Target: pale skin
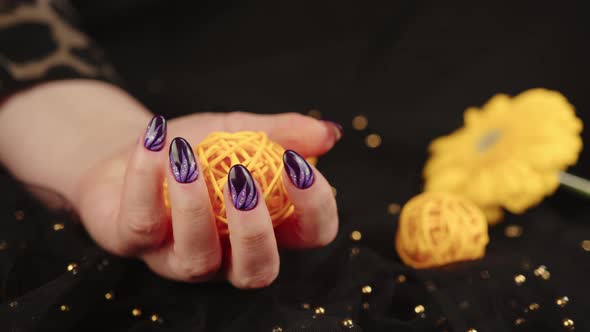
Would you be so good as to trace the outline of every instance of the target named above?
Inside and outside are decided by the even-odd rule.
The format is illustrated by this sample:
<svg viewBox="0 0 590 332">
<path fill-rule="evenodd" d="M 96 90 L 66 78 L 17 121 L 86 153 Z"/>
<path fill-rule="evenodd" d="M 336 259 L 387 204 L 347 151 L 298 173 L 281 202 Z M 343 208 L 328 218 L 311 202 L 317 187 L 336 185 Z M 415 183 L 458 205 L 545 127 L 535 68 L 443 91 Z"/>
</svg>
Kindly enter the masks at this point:
<svg viewBox="0 0 590 332">
<path fill-rule="evenodd" d="M 174 180 L 168 158 L 168 146 L 174 137 L 183 137 L 195 146 L 211 132 L 253 130 L 267 132 L 272 140 L 305 156 L 319 156 L 330 150 L 340 137 L 337 130 L 330 124 L 299 114 L 258 115 L 247 113 L 193 114 L 169 120 L 165 147 L 160 151 L 151 151 L 142 146 L 145 129 L 153 114 L 123 91 L 109 84 L 87 80 L 70 80 L 46 83 L 11 96 L 0 105 L 0 162 L 17 178 L 24 182 L 48 188 L 62 194 L 74 207 L 87 231 L 98 244 L 113 254 L 141 259 L 157 274 L 170 279 L 188 282 L 199 282 L 215 279 L 225 279 L 235 286 L 244 289 L 265 287 L 273 282 L 279 271 L 279 248 L 304 249 L 325 246 L 335 238 L 338 227 L 337 207 L 330 185 L 318 170 L 314 168 L 315 182 L 311 187 L 301 190 L 292 184 L 285 172 L 282 179 L 296 208 L 295 216 L 273 230 L 264 199 L 251 211 L 240 211 L 227 203 L 227 215 L 230 234 L 228 238 L 218 235 L 205 182 L 200 175 L 193 183 L 179 183 Z M 162 182 L 166 177 L 169 183 L 170 213 L 164 206 L 162 195 Z M 230 202 L 225 186 L 226 202 Z"/>
</svg>

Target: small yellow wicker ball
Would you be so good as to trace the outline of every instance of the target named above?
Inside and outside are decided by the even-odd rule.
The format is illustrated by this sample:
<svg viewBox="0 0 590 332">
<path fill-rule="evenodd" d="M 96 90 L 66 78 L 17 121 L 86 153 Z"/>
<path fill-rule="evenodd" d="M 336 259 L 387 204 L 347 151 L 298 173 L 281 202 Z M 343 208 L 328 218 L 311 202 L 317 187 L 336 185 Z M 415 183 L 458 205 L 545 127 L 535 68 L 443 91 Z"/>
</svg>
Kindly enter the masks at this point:
<svg viewBox="0 0 590 332">
<path fill-rule="evenodd" d="M 229 171 L 233 165 L 242 164 L 248 169 L 260 186 L 274 226 L 277 226 L 290 217 L 294 211 L 294 206 L 289 200 L 282 178 L 283 168 L 282 156 L 285 150 L 278 143 L 271 141 L 264 132 L 243 131 L 234 133 L 220 132 L 214 132 L 197 145 L 194 151 L 196 156 L 200 161 L 199 177 L 204 177 L 208 188 L 209 194 L 219 233 L 228 234 L 226 212 L 223 191 Z M 164 190 L 166 207 L 170 206 L 167 196 L 167 183 L 165 183 Z"/>
<path fill-rule="evenodd" d="M 425 192 L 411 199 L 403 208 L 400 216 L 396 239 L 396 250 L 404 263 L 414 268 L 427 268 L 439 266 L 459 261 L 479 259 L 484 256 L 486 246 L 489 240 L 487 230 L 488 225 L 482 211 L 476 206 L 465 198 L 448 193 L 436 192 Z"/>
</svg>

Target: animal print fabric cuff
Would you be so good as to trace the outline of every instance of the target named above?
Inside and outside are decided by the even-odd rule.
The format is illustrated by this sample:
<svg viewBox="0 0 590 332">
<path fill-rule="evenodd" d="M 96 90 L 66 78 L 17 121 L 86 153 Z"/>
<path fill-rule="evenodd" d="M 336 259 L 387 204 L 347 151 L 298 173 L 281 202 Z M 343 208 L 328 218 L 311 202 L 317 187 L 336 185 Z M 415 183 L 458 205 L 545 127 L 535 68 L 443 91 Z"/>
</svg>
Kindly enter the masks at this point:
<svg viewBox="0 0 590 332">
<path fill-rule="evenodd" d="M 64 15 L 53 6 L 49 0 L 0 0 L 0 99 L 17 91 L 39 83 L 55 80 L 83 78 L 101 80 L 119 85 L 119 80 L 111 66 L 107 63 L 101 50 L 86 36 L 75 28 Z"/>
</svg>

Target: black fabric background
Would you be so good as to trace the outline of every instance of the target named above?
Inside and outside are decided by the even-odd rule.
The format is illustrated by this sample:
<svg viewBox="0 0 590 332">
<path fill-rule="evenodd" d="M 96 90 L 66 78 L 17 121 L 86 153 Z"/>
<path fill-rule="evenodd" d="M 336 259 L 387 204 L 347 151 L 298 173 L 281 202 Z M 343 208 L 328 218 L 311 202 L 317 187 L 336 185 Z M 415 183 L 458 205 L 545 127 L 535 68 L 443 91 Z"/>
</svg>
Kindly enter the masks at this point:
<svg viewBox="0 0 590 332">
<path fill-rule="evenodd" d="M 590 239 L 589 202 L 563 190 L 522 216 L 507 216 L 505 223 L 491 229 L 491 242 L 484 260 L 417 272 L 401 265 L 393 246 L 397 216 L 387 215 L 387 203 L 403 203 L 421 190 L 421 173 L 429 141 L 462 125 L 462 112 L 467 106 L 480 105 L 497 92 L 515 94 L 535 86 L 559 90 L 577 107 L 578 116 L 590 124 L 588 21 L 582 2 L 461 1 L 452 3 L 436 1 L 326 2 L 310 1 L 287 2 L 261 1 L 202 1 L 195 4 L 149 1 L 77 3 L 82 24 L 110 58 L 131 93 L 156 112 L 172 117 L 192 112 L 242 110 L 261 113 L 321 111 L 324 118 L 343 123 L 347 134 L 334 150 L 320 160 L 319 168 L 337 189 L 341 228 L 337 241 L 326 248 L 305 252 L 282 252 L 280 278 L 268 289 L 244 292 L 223 284 L 188 285 L 169 282 L 155 277 L 141 263 L 107 256 L 78 227 L 67 221 L 64 230 L 57 232 L 50 226 L 69 217 L 49 213 L 25 195 L 9 177 L 1 178 L 0 234 L 6 248 L 0 251 L 0 276 L 2 283 L 0 321 L 7 331 L 269 331 L 280 326 L 283 331 L 343 331 L 342 319 L 351 318 L 357 331 L 466 331 L 472 327 L 479 332 L 518 331 L 563 331 L 562 319 L 572 318 L 577 331 L 590 331 L 587 314 L 590 309 L 590 253 L 581 250 L 580 241 Z M 589 178 L 590 154 L 584 151 L 572 172 Z M 351 119 L 359 113 L 369 117 L 369 128 L 361 132 L 351 129 Z M 504 225 L 521 224 L 525 233 L 518 239 L 504 237 Z M 363 138 L 373 131 L 384 139 L 379 149 L 368 149 Z M 545 264 L 552 275 L 546 282 L 534 276 L 532 269 Z M 364 234 L 360 243 L 352 243 L 347 234 L 356 229 Z M 568 296 L 571 302 L 563 309 L 554 304 L 558 296 Z M 528 281 L 516 287 L 513 275 L 523 273 Z M 412 311 L 419 303 L 427 308 L 423 319 Z M 362 294 L 360 288 L 368 283 L 374 289 L 371 295 Z M 12 213 L 24 209 L 26 218 L 18 222 Z M 69 262 L 78 262 L 76 273 L 65 271 Z M 314 318 L 313 309 L 323 306 L 327 312 Z M 108 302 L 103 295 L 112 289 L 116 297 Z M 149 317 L 156 312 L 164 321 L 153 323 Z M 408 277 L 404 284 L 394 281 L 400 273 Z M 531 303 L 539 304 L 539 310 L 524 312 Z M 141 317 L 131 315 L 132 308 L 142 308 Z M 515 319 L 524 318 L 526 323 L 516 327 Z M 360 248 L 358 255 L 350 255 L 354 245 Z M 489 271 L 490 279 L 482 278 L 482 271 Z M 310 310 L 302 309 L 302 303 L 310 303 Z M 589 143 L 587 129 L 582 136 Z M 59 310 L 65 303 L 70 311 Z"/>
</svg>

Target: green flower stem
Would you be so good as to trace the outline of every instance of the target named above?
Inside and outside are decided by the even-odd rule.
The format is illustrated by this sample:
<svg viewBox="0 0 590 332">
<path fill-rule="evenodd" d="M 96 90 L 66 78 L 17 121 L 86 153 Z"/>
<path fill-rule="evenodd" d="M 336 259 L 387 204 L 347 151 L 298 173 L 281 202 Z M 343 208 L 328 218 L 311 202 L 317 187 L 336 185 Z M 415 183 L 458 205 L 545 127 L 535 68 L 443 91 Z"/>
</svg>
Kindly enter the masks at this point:
<svg viewBox="0 0 590 332">
<path fill-rule="evenodd" d="M 560 184 L 569 189 L 590 198 L 590 181 L 586 179 L 577 176 L 566 172 L 560 172 Z"/>
</svg>

